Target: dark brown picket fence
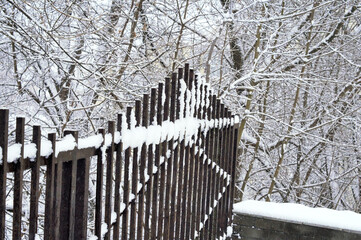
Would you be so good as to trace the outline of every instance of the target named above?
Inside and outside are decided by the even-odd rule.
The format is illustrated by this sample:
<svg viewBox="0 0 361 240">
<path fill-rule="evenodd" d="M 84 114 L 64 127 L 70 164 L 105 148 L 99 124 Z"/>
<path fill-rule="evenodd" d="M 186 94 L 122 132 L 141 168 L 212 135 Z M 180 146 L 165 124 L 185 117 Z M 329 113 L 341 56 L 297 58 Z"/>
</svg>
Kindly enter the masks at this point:
<svg viewBox="0 0 361 240">
<path fill-rule="evenodd" d="M 50 154 L 42 154 L 41 127 L 33 126 L 33 142 L 38 150 L 32 157 L 24 155 L 24 136 L 25 122 L 24 118 L 16 118 L 15 142 L 19 144 L 19 156 L 13 161 L 7 162 L 12 147 L 8 147 L 9 110 L 0 110 L 0 198 L 0 239 L 10 238 L 17 239 L 25 238 L 35 239 L 37 235 L 45 239 L 85 239 L 93 236 L 102 239 L 214 239 L 225 236 L 228 227 L 231 223 L 232 205 L 237 147 L 238 124 L 231 113 L 211 91 L 208 85 L 199 80 L 187 63 L 185 69 L 181 68 L 163 83 L 159 83 L 158 89 L 152 89 L 150 96 L 146 94 L 141 101 L 136 101 L 134 109 L 128 106 L 125 116 L 118 114 L 117 121 L 109 121 L 107 135 L 104 129 L 99 130 L 101 142 L 98 146 L 92 146 L 91 141 L 80 148 L 77 131 L 65 131 L 64 136 L 71 134 L 75 145 L 70 149 L 56 150 L 61 144 L 56 141 L 56 133 L 47 134 L 51 145 Z M 28 222 L 24 222 L 23 204 L 24 172 L 29 170 L 31 174 L 30 208 Z M 89 182 L 91 161 L 96 161 L 96 185 L 95 207 L 89 204 Z M 39 215 L 39 196 L 45 195 L 45 211 Z M 40 167 L 44 173 L 45 183 L 39 182 Z M 13 206 L 8 207 L 7 200 L 12 196 Z M 94 221 L 90 224 L 89 215 L 94 212 Z"/>
</svg>

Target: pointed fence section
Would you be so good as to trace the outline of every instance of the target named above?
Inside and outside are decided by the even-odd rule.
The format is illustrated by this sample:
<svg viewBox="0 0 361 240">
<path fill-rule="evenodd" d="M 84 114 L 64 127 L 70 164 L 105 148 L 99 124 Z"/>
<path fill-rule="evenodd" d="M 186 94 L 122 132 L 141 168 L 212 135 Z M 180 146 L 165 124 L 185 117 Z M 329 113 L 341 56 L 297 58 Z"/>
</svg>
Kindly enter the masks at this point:
<svg viewBox="0 0 361 240">
<path fill-rule="evenodd" d="M 15 145 L 8 146 L 9 111 L 0 109 L 0 239 L 10 238 L 17 239 L 26 236 L 30 239 L 34 239 L 40 234 L 45 239 L 83 239 L 88 238 L 111 239 L 214 239 L 225 236 L 231 220 L 235 165 L 237 152 L 238 121 L 211 91 L 209 86 L 186 64 L 185 68 L 174 73 L 149 94 L 135 102 L 135 108 L 128 107 L 125 114 L 118 114 L 116 121 L 108 121 L 108 130 L 99 129 L 98 134 L 84 139 L 78 139 L 78 131 L 64 131 L 64 138 L 56 141 L 56 134 L 49 134 L 48 138 L 41 140 L 41 128 L 34 125 L 32 143 L 24 144 L 24 135 L 25 123 L 24 118 L 17 118 Z M 24 177 L 29 168 L 31 174 L 30 183 L 31 189 L 29 193 L 24 190 Z M 27 218 L 23 210 L 29 203 L 30 213 Z M 23 194 L 30 194 L 28 198 L 23 198 Z M 42 195 L 45 201 L 38 201 Z M 30 198 L 30 203 L 22 201 Z"/>
</svg>

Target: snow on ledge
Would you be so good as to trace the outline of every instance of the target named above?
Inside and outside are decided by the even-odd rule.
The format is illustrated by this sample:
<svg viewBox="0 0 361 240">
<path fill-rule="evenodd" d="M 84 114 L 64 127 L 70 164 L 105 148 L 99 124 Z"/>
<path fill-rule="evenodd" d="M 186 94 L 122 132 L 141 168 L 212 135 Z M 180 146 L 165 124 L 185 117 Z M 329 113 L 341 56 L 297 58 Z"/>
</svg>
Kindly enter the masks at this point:
<svg viewBox="0 0 361 240">
<path fill-rule="evenodd" d="M 300 204 L 290 203 L 281 203 L 265 202 L 250 200 L 234 204 L 233 212 L 241 214 L 255 215 L 261 217 L 265 217 L 273 219 L 309 225 L 337 229 L 341 229 L 360 232 L 361 234 L 361 215 L 351 211 L 341 211 L 324 208 L 312 208 Z"/>
</svg>

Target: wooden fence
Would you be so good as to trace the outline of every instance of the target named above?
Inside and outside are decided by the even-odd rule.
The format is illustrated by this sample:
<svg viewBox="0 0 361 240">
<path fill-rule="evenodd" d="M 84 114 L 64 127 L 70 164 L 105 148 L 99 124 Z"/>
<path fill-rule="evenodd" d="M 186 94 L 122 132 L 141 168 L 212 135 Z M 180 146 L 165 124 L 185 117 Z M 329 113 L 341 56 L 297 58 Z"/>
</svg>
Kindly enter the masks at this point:
<svg viewBox="0 0 361 240">
<path fill-rule="evenodd" d="M 181 68 L 163 83 L 159 83 L 158 89 L 152 89 L 150 95 L 144 95 L 142 101 L 136 101 L 134 108 L 128 107 L 125 114 L 118 114 L 117 121 L 109 121 L 107 134 L 104 129 L 99 129 L 99 134 L 85 139 L 78 139 L 78 131 L 65 131 L 63 139 L 56 141 L 56 133 L 48 134 L 48 140 L 41 140 L 41 128 L 34 125 L 32 143 L 24 144 L 25 119 L 16 118 L 16 129 L 15 144 L 8 146 L 9 111 L 5 109 L 0 111 L 0 239 L 42 238 L 47 239 L 213 239 L 224 237 L 231 222 L 235 164 L 237 149 L 238 122 L 231 113 L 211 91 L 209 86 L 199 79 L 187 63 L 185 69 Z M 90 171 L 96 175 L 95 192 L 95 207 L 90 204 Z M 23 198 L 25 184 L 30 184 L 29 198 Z M 24 183 L 24 171 L 30 172 L 31 180 Z M 30 204 L 28 218 L 24 216 L 24 207 Z M 43 173 L 44 183 L 38 181 Z M 45 209 L 39 210 L 40 201 Z M 29 203 L 22 199 L 30 199 Z"/>
</svg>

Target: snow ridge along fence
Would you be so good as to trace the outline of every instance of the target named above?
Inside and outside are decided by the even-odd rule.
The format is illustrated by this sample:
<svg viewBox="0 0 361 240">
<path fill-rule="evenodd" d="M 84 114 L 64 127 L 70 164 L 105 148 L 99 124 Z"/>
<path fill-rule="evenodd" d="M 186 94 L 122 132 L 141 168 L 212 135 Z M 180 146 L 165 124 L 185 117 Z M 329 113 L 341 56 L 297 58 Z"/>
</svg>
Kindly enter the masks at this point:
<svg viewBox="0 0 361 240">
<path fill-rule="evenodd" d="M 19 239 L 23 237 L 53 239 L 209 239 L 224 238 L 231 223 L 235 162 L 237 152 L 238 118 L 231 113 L 211 91 L 209 86 L 196 76 L 187 63 L 185 69 L 181 68 L 163 83 L 159 83 L 158 89 L 152 89 L 150 96 L 146 94 L 141 101 L 135 101 L 135 108 L 128 107 L 125 114 L 118 114 L 117 121 L 109 121 L 107 134 L 104 129 L 99 129 L 99 134 L 83 139 L 78 139 L 78 131 L 64 131 L 64 138 L 57 141 L 55 133 L 48 134 L 48 139 L 41 139 L 41 126 L 34 126 L 32 142 L 24 144 L 25 119 L 16 118 L 16 129 L 15 144 L 8 146 L 9 110 L 0 110 L 0 239 L 8 238 Z"/>
</svg>

